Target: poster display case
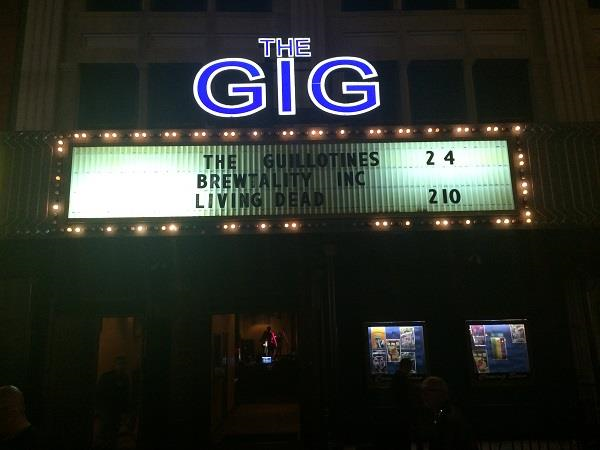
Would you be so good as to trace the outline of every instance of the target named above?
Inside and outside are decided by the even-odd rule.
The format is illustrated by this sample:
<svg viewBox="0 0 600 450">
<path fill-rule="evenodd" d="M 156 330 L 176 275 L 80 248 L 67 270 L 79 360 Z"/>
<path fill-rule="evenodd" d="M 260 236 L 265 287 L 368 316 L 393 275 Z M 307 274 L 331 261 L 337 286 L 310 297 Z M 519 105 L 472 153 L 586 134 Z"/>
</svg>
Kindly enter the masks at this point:
<svg viewBox="0 0 600 450">
<path fill-rule="evenodd" d="M 468 321 L 467 325 L 474 371 L 479 379 L 492 378 L 512 378 L 527 377 L 530 373 L 527 332 L 527 322 L 521 318 L 521 320 Z"/>
<path fill-rule="evenodd" d="M 380 382 L 391 379 L 391 376 L 398 370 L 401 359 L 409 359 L 412 363 L 412 369 L 411 374 L 416 377 L 424 377 L 427 369 L 424 330 L 424 322 L 380 322 L 367 324 L 368 360 L 369 379 L 373 382 Z"/>
</svg>

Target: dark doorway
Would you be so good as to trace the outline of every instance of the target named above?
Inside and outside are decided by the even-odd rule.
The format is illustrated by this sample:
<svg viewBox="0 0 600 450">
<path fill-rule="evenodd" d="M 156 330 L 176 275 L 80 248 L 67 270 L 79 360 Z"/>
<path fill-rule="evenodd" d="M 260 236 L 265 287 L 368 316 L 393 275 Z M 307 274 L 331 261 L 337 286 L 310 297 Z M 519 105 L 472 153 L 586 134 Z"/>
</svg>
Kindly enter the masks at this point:
<svg viewBox="0 0 600 450">
<path fill-rule="evenodd" d="M 141 321 L 135 317 L 103 317 L 98 342 L 97 378 L 94 405 L 93 449 L 130 450 L 136 450 L 141 406 L 141 366 L 143 342 L 143 331 Z"/>
<path fill-rule="evenodd" d="M 214 440 L 232 447 L 243 442 L 298 441 L 300 414 L 298 390 L 297 331 L 297 314 L 288 312 L 273 313 L 250 313 L 213 315 L 211 337 L 212 344 L 211 391 L 211 420 Z"/>
</svg>

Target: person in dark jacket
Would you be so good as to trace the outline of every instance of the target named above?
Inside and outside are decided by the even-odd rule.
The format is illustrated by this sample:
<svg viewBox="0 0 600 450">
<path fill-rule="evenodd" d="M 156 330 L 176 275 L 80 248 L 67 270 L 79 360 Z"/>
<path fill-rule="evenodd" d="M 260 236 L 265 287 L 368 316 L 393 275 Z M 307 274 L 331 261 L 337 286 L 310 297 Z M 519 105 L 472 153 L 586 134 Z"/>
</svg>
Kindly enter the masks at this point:
<svg viewBox="0 0 600 450">
<path fill-rule="evenodd" d="M 413 360 L 406 358 L 402 358 L 399 364 L 399 368 L 392 378 L 392 393 L 396 409 L 397 422 L 399 425 L 399 431 L 395 437 L 395 446 L 400 450 L 411 449 L 411 442 L 421 441 L 421 420 L 423 408 L 421 390 L 416 380 L 410 378 L 410 373 L 413 367 Z"/>
<path fill-rule="evenodd" d="M 121 356 L 115 359 L 115 368 L 101 375 L 97 385 L 96 394 L 96 412 L 99 424 L 97 440 L 97 448 L 106 449 L 116 449 L 119 432 L 124 416 L 129 410 L 130 384 L 128 373 L 126 369 L 126 358 Z"/>
<path fill-rule="evenodd" d="M 422 386 L 423 398 L 427 413 L 426 434 L 430 450 L 478 450 L 478 445 L 474 439 L 470 428 L 465 419 L 460 412 L 450 401 L 448 387 L 446 383 L 442 378 L 436 377 L 428 377 L 423 381 Z"/>
</svg>

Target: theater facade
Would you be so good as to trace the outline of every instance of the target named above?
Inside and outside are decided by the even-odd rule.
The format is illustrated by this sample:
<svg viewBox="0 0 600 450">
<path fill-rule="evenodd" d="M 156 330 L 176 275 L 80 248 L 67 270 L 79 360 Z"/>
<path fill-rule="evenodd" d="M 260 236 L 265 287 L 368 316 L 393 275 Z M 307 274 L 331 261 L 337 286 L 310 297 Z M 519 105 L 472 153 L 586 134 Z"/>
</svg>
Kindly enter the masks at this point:
<svg viewBox="0 0 600 450">
<path fill-rule="evenodd" d="M 503 65 L 470 63 L 458 71 L 468 79 L 466 100 L 453 97 L 452 82 L 431 98 L 419 83 L 453 78 L 454 62 L 402 62 L 399 73 L 382 59 L 377 42 L 389 40 L 388 34 L 359 36 L 345 29 L 343 18 L 360 23 L 356 2 L 342 2 L 342 11 L 308 2 L 307 12 L 293 1 L 247 17 L 246 12 L 218 10 L 222 2 L 212 2 L 189 18 L 179 12 L 158 12 L 158 2 L 118 14 L 81 8 L 63 12 L 65 37 L 52 36 L 42 43 L 28 27 L 24 40 L 34 45 L 22 55 L 25 74 L 38 46 L 57 46 L 62 61 L 52 108 L 44 101 L 36 116 L 23 92 L 16 111 L 17 130 L 0 133 L 0 383 L 20 385 L 28 398 L 29 418 L 65 449 L 101 446 L 112 439 L 117 448 L 232 448 L 248 442 L 317 448 L 339 445 L 368 446 L 408 429 L 395 421 L 390 382 L 402 359 L 410 359 L 415 380 L 432 375 L 443 377 L 481 442 L 522 442 L 580 448 L 597 440 L 600 331 L 600 132 L 589 98 L 579 111 L 557 101 L 552 113 L 544 107 L 553 102 L 539 94 L 540 62 L 523 66 L 518 58 L 504 58 L 513 75 L 525 67 L 532 93 L 517 78 L 512 91 L 504 84 L 496 98 L 480 81 Z M 470 16 L 495 23 L 520 21 L 564 7 L 555 5 L 518 5 L 500 13 L 470 11 L 466 1 L 446 19 L 430 10 L 420 19 L 436 26 Z M 140 62 L 134 77 L 124 61 L 136 44 L 128 20 L 156 32 L 146 42 L 161 63 Z M 364 27 L 419 19 L 421 13 L 392 7 L 393 17 L 386 19 L 384 6 L 366 15 Z M 168 47 L 203 48 L 195 63 L 167 63 Z M 218 38 L 162 30 L 194 21 L 213 27 Z M 486 99 L 523 120 L 495 120 L 481 112 L 494 111 Z M 238 23 L 245 32 L 223 38 L 226 19 Z M 34 29 L 50 18 L 29 10 L 28 22 Z M 506 40 L 497 37 L 500 56 L 512 56 Z M 76 77 L 80 93 L 77 106 L 68 94 Z M 354 40 L 356 46 L 335 41 L 331 29 Z M 106 430 L 109 415 L 119 418 L 113 437 Z M 287 15 L 306 19 L 289 27 L 280 24 Z M 437 33 L 418 41 L 444 46 Z M 257 22 L 268 28 L 265 34 L 247 29 Z M 569 84 L 559 76 L 553 89 Z M 438 120 L 427 120 L 428 111 L 439 113 Z M 135 108 L 127 102 L 134 86 Z"/>
</svg>

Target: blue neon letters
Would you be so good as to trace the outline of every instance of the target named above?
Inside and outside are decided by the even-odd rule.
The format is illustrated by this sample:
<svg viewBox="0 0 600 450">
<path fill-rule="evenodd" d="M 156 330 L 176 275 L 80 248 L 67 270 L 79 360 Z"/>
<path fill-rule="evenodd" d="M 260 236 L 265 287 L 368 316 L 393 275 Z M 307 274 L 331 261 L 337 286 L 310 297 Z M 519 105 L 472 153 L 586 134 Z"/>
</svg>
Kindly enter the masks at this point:
<svg viewBox="0 0 600 450">
<path fill-rule="evenodd" d="M 212 81 L 218 74 L 227 70 L 235 70 L 243 72 L 251 82 L 265 77 L 263 70 L 257 64 L 250 60 L 241 58 L 226 58 L 211 62 L 200 69 L 195 78 L 193 91 L 196 100 L 201 107 L 210 114 L 222 117 L 241 117 L 256 113 L 266 107 L 266 83 L 247 83 L 229 84 L 228 89 L 228 95 L 232 97 L 247 97 L 246 101 L 231 106 L 220 102 L 215 99 L 212 92 Z"/>
<path fill-rule="evenodd" d="M 354 57 L 338 57 L 325 60 L 315 66 L 311 72 L 308 79 L 308 92 L 311 99 L 316 106 L 326 112 L 338 115 L 356 115 L 365 113 L 374 109 L 380 105 L 379 86 L 379 82 L 342 82 L 342 92 L 345 94 L 357 94 L 362 96 L 362 99 L 354 102 L 344 103 L 337 102 L 331 99 L 326 92 L 325 83 L 329 74 L 335 70 L 344 68 L 355 70 L 361 75 L 363 79 L 370 79 L 378 76 L 374 67 L 368 62 L 363 59 Z"/>
<path fill-rule="evenodd" d="M 266 83 L 255 82 L 265 78 L 263 70 L 253 61 L 242 58 L 226 58 L 214 61 L 201 68 L 195 78 L 193 88 L 194 97 L 202 109 L 211 114 L 222 117 L 241 117 L 251 115 L 266 108 Z M 357 57 L 346 56 L 327 59 L 317 64 L 310 73 L 307 84 L 308 95 L 317 108 L 330 114 L 346 116 L 363 114 L 380 106 L 379 81 L 342 82 L 342 93 L 360 99 L 348 102 L 336 102 L 328 94 L 326 87 L 327 78 L 333 71 L 343 69 L 358 72 L 363 80 L 370 80 L 378 76 L 377 71 L 368 61 Z M 264 48 L 264 57 L 270 57 L 272 45 L 277 56 L 277 95 L 279 115 L 296 115 L 296 90 L 294 57 L 311 57 L 309 38 L 289 38 L 286 44 L 282 38 L 259 38 L 259 42 Z M 225 104 L 216 100 L 212 92 L 212 83 L 217 75 L 228 70 L 240 71 L 248 77 L 249 83 L 233 83 L 228 86 L 228 96 L 233 97 L 242 97 L 247 99 L 241 103 Z"/>
</svg>

